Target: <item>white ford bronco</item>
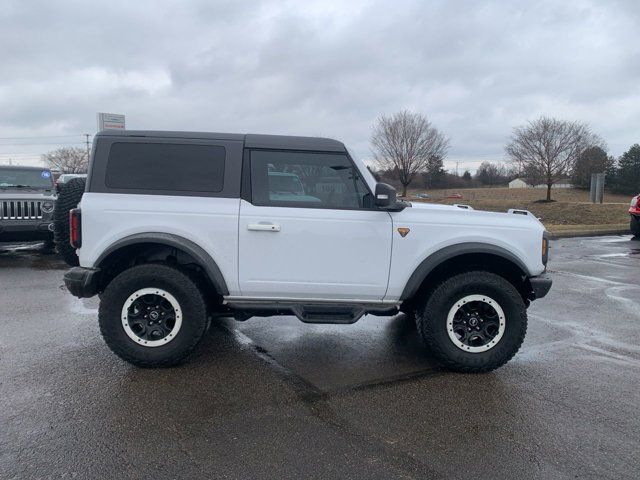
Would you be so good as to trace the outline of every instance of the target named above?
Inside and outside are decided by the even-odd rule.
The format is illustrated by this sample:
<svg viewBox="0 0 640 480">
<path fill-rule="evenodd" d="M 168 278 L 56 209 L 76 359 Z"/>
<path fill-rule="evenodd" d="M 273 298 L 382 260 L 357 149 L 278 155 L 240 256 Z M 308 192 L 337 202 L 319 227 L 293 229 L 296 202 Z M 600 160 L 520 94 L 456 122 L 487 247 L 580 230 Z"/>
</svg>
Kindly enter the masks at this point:
<svg viewBox="0 0 640 480">
<path fill-rule="evenodd" d="M 426 346 L 444 366 L 455 371 L 480 372 L 495 369 L 513 357 L 523 341 L 527 326 L 526 310 L 531 300 L 545 296 L 552 284 L 545 272 L 549 245 L 543 225 L 529 212 L 520 210 L 498 213 L 475 211 L 468 207 L 398 201 L 394 188 L 376 181 L 366 167 L 339 140 L 267 135 L 139 131 L 100 132 L 95 138 L 88 177 L 79 206 L 70 212 L 69 235 L 80 265 L 65 273 L 65 283 L 70 293 L 81 298 L 100 294 L 99 325 L 107 345 L 123 359 L 140 366 L 164 366 L 179 363 L 196 347 L 211 320 L 226 315 L 242 321 L 254 316 L 293 315 L 307 323 L 353 323 L 366 314 L 386 316 L 402 312 L 415 319 L 418 331 Z"/>
</svg>

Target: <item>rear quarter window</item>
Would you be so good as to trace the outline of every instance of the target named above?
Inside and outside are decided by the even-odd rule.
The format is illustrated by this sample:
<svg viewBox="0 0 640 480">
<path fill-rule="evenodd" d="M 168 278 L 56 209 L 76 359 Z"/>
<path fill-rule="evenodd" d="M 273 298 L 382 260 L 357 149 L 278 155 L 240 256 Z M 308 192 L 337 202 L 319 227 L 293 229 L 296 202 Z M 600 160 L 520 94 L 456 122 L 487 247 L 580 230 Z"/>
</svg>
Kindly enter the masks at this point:
<svg viewBox="0 0 640 480">
<path fill-rule="evenodd" d="M 158 143 L 140 143 L 122 142 L 111 145 L 106 166 L 105 185 L 110 188 L 142 191 L 153 190 L 184 192 L 221 192 L 224 185 L 225 158 L 226 150 L 223 146 Z"/>
</svg>

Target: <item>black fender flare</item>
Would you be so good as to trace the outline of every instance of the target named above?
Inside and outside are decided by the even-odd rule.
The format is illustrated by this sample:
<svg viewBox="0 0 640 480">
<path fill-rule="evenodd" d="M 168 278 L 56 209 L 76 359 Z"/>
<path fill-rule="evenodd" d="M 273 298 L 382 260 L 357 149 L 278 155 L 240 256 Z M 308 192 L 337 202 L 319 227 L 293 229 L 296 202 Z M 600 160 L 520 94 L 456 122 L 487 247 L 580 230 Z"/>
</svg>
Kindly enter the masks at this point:
<svg viewBox="0 0 640 480">
<path fill-rule="evenodd" d="M 187 253 L 197 260 L 207 274 L 219 294 L 223 296 L 229 294 L 228 288 L 225 280 L 217 264 L 209 254 L 201 247 L 192 241 L 178 235 L 159 232 L 149 232 L 130 235 L 117 241 L 104 250 L 95 263 L 96 267 L 100 267 L 102 262 L 111 254 L 121 248 L 137 244 L 150 243 L 156 243 L 179 249 Z"/>
<path fill-rule="evenodd" d="M 404 287 L 400 300 L 404 301 L 413 297 L 420 287 L 427 275 L 444 262 L 455 257 L 467 254 L 489 254 L 501 257 L 511 262 L 521 270 L 524 276 L 532 276 L 525 264 L 516 255 L 502 247 L 490 244 L 475 242 L 468 242 L 448 246 L 436 251 L 423 260 L 420 264 L 414 271 Z"/>
</svg>

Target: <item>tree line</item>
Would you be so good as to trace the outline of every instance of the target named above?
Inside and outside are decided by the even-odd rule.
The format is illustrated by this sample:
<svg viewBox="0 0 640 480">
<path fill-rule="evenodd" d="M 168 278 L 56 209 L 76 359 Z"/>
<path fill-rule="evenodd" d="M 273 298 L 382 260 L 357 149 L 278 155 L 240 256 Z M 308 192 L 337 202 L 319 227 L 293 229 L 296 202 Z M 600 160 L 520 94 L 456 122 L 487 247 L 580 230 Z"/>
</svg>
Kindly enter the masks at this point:
<svg viewBox="0 0 640 480">
<path fill-rule="evenodd" d="M 633 194 L 640 191 L 640 145 L 635 144 L 619 158 L 608 155 L 606 144 L 586 123 L 560 120 L 543 116 L 524 125 L 515 127 L 505 147 L 505 152 L 509 161 L 507 165 L 483 161 L 473 176 L 467 169 L 461 176 L 445 172 L 444 164 L 450 145 L 450 139 L 435 127 L 423 114 L 402 111 L 390 116 L 381 116 L 375 124 L 371 140 L 376 166 L 375 172 L 378 177 L 401 186 L 402 194 L 406 196 L 407 188 L 412 185 L 424 188 L 457 188 L 475 186 L 503 185 L 517 177 L 525 177 L 531 184 L 547 186 L 546 200 L 551 200 L 552 185 L 559 182 L 570 182 L 578 188 L 589 188 L 592 173 L 606 173 L 606 187 L 615 192 Z"/>
<path fill-rule="evenodd" d="M 543 117 L 514 128 L 505 148 L 509 164 L 483 162 L 473 176 L 468 169 L 461 176 L 445 171 L 444 162 L 450 146 L 450 139 L 433 125 L 424 115 L 404 110 L 389 116 L 383 115 L 375 123 L 371 139 L 375 162 L 374 174 L 378 178 L 401 187 L 402 195 L 406 195 L 408 187 L 413 185 L 424 189 L 437 188 L 456 188 L 504 185 L 514 178 L 524 177 L 534 184 L 547 186 L 547 200 L 551 200 L 551 190 L 554 183 L 570 181 L 577 188 L 589 188 L 592 173 L 605 173 L 605 184 L 609 190 L 620 193 L 633 194 L 640 192 L 640 145 L 636 143 L 617 159 L 608 154 L 606 144 L 586 123 L 565 121 L 553 118 Z M 42 161 L 51 168 L 64 173 L 86 173 L 88 166 L 88 150 L 72 147 L 63 147 L 42 155 Z"/>
<path fill-rule="evenodd" d="M 42 161 L 51 169 L 62 173 L 73 174 L 82 174 L 87 173 L 88 167 L 88 153 L 86 149 L 75 147 L 62 147 L 46 153 L 42 155 Z"/>
</svg>

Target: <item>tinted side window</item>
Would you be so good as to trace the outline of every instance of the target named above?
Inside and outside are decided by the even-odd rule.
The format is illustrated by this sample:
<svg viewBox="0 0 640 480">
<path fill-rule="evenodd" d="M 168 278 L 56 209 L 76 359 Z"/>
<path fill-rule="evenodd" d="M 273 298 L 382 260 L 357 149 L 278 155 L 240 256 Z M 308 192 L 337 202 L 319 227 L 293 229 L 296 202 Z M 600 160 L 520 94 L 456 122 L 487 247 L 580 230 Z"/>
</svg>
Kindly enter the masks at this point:
<svg viewBox="0 0 640 480">
<path fill-rule="evenodd" d="M 190 192 L 220 192 L 223 187 L 225 163 L 225 148 L 220 146 L 153 143 L 123 143 L 113 143 L 110 150 L 106 170 L 105 185 L 111 188 L 122 189 L 179 191 Z"/>
<path fill-rule="evenodd" d="M 251 151 L 251 176 L 252 204 L 263 205 L 308 208 L 346 208 L 350 209 L 367 208 L 372 207 L 372 197 L 356 169 L 345 154 L 284 152 L 278 151 Z"/>
</svg>

